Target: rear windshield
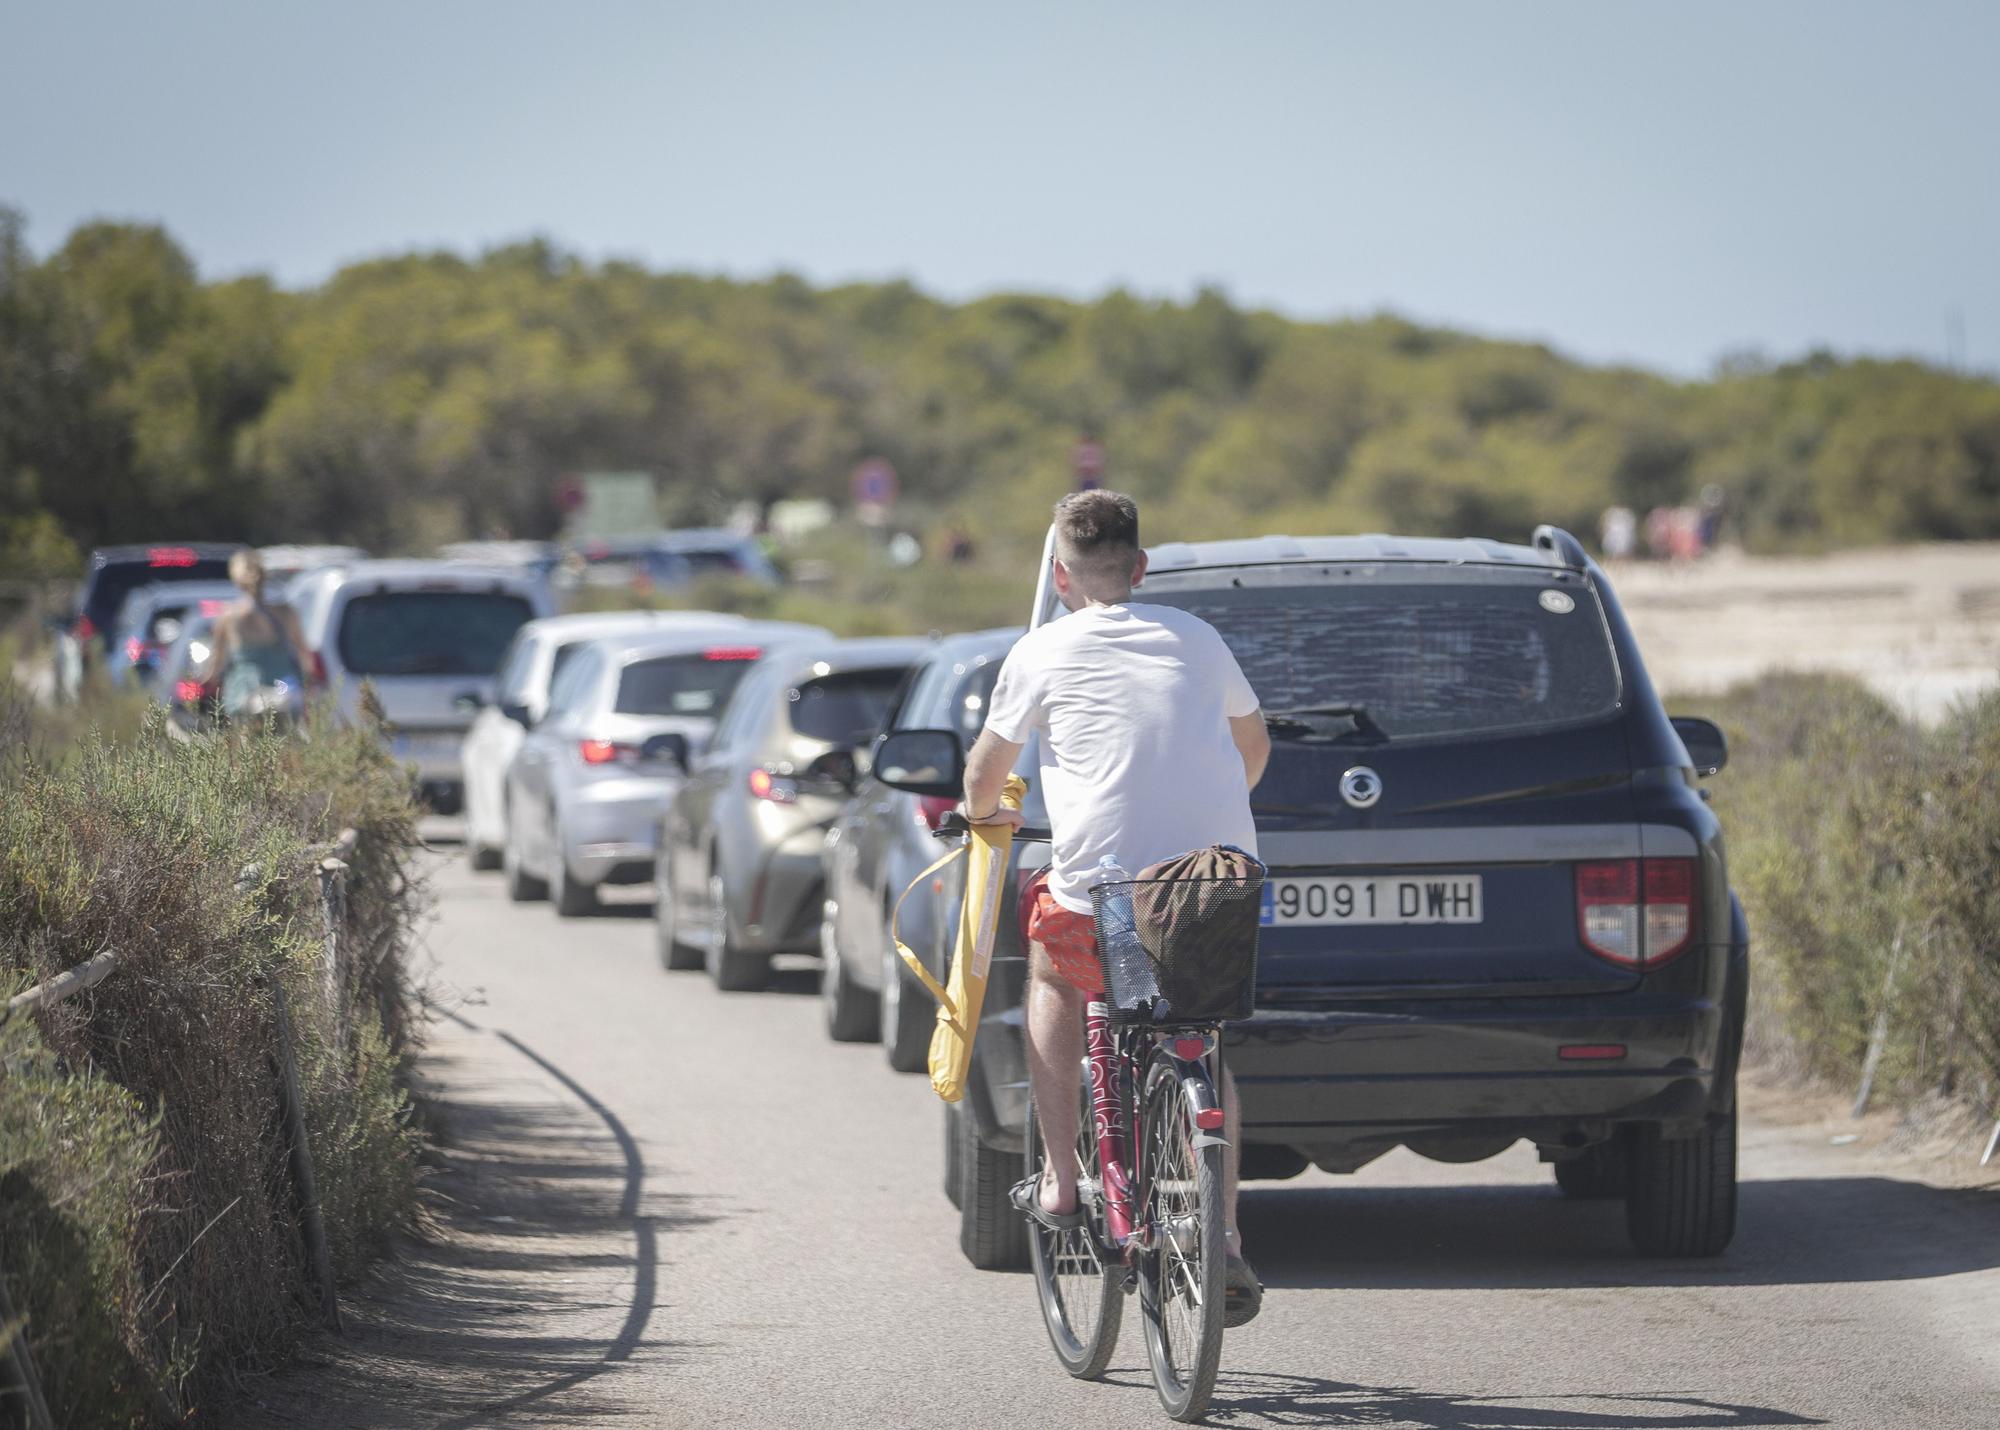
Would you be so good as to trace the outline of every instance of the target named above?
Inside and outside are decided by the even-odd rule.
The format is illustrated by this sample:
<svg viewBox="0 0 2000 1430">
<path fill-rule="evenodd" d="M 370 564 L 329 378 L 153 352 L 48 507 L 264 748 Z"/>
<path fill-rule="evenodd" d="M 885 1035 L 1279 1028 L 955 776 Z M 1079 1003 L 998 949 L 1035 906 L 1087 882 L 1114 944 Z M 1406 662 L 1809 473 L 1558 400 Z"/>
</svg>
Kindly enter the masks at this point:
<svg viewBox="0 0 2000 1430">
<path fill-rule="evenodd" d="M 1616 658 L 1598 599 L 1579 579 L 1508 572 L 1469 572 L 1446 579 L 1422 571 L 1387 573 L 1377 568 L 1364 574 L 1301 582 L 1296 574 L 1245 572 L 1241 588 L 1175 589 L 1175 583 L 1147 584 L 1142 599 L 1185 609 L 1212 623 L 1227 641 L 1269 716 L 1296 712 L 1296 724 L 1273 733 L 1346 742 L 1443 738 L 1569 725 L 1607 716 L 1618 708 L 1621 687 Z M 1344 721 L 1327 713 L 1357 707 L 1361 715 Z"/>
<path fill-rule="evenodd" d="M 146 560 L 121 560 L 97 569 L 89 581 L 81 609 L 101 634 L 113 624 L 127 596 L 138 586 L 156 583 L 187 581 L 223 582 L 228 580 L 227 559 L 189 559 L 181 549 L 167 547 L 159 558 L 164 564 L 154 565 Z"/>
<path fill-rule="evenodd" d="M 830 675 L 803 683 L 788 692 L 790 723 L 797 734 L 839 746 L 857 748 L 880 732 L 907 672 L 900 668 L 856 671 Z"/>
<path fill-rule="evenodd" d="M 527 601 L 516 595 L 487 592 L 406 591 L 360 595 L 349 600 L 342 616 L 338 648 L 342 664 L 353 674 L 383 676 L 491 676 L 516 632 L 533 614 Z"/>
<path fill-rule="evenodd" d="M 231 602 L 217 598 L 206 598 L 194 603 L 172 603 L 153 608 L 142 636 L 149 643 L 161 646 L 173 644 L 191 617 L 211 621 L 225 611 Z"/>
<path fill-rule="evenodd" d="M 653 716 L 714 717 L 754 662 L 746 658 L 717 659 L 696 655 L 648 659 L 626 666 L 620 678 L 615 707 L 617 713 Z"/>
</svg>

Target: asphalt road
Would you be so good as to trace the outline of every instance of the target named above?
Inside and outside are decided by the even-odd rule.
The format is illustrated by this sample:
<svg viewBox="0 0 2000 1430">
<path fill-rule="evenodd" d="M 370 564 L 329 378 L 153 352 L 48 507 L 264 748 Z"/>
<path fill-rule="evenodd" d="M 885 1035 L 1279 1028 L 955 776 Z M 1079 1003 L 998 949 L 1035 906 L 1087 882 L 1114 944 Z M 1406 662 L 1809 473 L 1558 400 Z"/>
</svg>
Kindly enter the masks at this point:
<svg viewBox="0 0 2000 1430">
<path fill-rule="evenodd" d="M 462 1177 L 447 1180 L 449 1235 L 405 1260 L 318 1369 L 273 1383 L 240 1423 L 396 1426 L 1128 1426 L 1161 1424 L 1132 1303 L 1113 1371 L 1098 1384 L 1068 1380 L 1048 1351 L 1027 1275 L 975 1272 L 958 1255 L 955 1213 L 939 1192 L 940 1108 L 923 1079 L 890 1073 L 874 1045 L 832 1045 L 823 1034 L 814 972 L 801 963 L 764 994 L 719 995 L 702 975 L 662 972 L 644 906 L 578 922 L 506 903 L 499 881 L 442 865 L 431 986 L 443 1008 L 427 1066 Z M 1639 1259 L 1626 1247 L 1618 1205 L 1565 1202 L 1526 1147 L 1466 1168 L 1396 1154 L 1347 1179 L 1319 1175 L 1245 1189 L 1245 1243 L 1270 1286 L 1261 1319 L 1228 1337 L 1211 1423 L 1479 1430 L 1645 1430 L 1810 1425 L 1987 1429 L 2000 1425 L 2000 1193 L 1933 1189 L 1828 1143 L 1822 1132 L 1754 1125 L 1745 1129 L 1741 1232 L 1724 1258 L 1689 1264 Z"/>
</svg>

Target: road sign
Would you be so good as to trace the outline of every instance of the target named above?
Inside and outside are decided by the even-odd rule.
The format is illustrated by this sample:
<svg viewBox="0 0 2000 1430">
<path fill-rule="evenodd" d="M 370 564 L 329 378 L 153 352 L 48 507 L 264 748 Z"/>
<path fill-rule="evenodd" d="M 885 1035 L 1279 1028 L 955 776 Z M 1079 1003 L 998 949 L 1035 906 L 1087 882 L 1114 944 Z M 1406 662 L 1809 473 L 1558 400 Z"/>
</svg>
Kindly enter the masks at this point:
<svg viewBox="0 0 2000 1430">
<path fill-rule="evenodd" d="M 865 524 L 878 527 L 886 520 L 887 512 L 896 500 L 898 489 L 897 477 L 893 467 L 887 460 L 878 457 L 868 459 L 857 466 L 851 477 L 851 493 L 858 517 Z"/>
<path fill-rule="evenodd" d="M 1077 490 L 1093 490 L 1101 487 L 1105 466 L 1105 451 L 1103 445 L 1092 437 L 1085 436 L 1074 445 L 1072 456 Z"/>
</svg>

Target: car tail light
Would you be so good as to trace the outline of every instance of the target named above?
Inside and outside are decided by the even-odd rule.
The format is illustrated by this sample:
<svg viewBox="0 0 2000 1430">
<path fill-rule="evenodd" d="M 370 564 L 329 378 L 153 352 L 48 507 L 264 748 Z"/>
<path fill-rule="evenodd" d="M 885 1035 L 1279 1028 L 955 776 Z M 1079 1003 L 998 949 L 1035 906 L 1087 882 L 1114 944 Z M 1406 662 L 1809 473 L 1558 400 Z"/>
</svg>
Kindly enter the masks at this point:
<svg viewBox="0 0 2000 1430">
<path fill-rule="evenodd" d="M 204 617 L 216 617 L 225 613 L 228 608 L 229 603 L 219 599 L 208 598 L 199 601 L 199 614 Z"/>
<path fill-rule="evenodd" d="M 1588 950 L 1616 965 L 1642 970 L 1661 966 L 1690 947 L 1695 933 L 1695 860 L 1688 857 L 1579 863 L 1575 869 L 1578 933 Z"/>
<path fill-rule="evenodd" d="M 918 801 L 918 819 L 925 827 L 934 832 L 939 828 L 944 818 L 957 807 L 957 801 L 947 796 L 919 796 Z"/>
<path fill-rule="evenodd" d="M 322 686 L 328 684 L 328 671 L 323 655 L 317 651 L 311 652 L 309 676 L 314 684 Z"/>
<path fill-rule="evenodd" d="M 74 626 L 74 634 L 80 642 L 91 640 L 98 634 L 94 623 L 89 616 L 80 614 Z"/>
<path fill-rule="evenodd" d="M 751 770 L 748 779 L 748 788 L 753 797 L 775 803 L 789 804 L 795 802 L 798 793 L 797 782 L 790 777 L 777 775 L 767 769 L 761 767 Z"/>
<path fill-rule="evenodd" d="M 702 654 L 703 659 L 710 661 L 728 662 L 733 661 L 754 661 L 762 655 L 762 648 L 754 646 L 727 646 L 705 649 Z"/>
<path fill-rule="evenodd" d="M 126 658 L 131 664 L 138 664 L 146 657 L 150 649 L 146 643 L 137 637 L 129 637 L 125 643 L 124 649 Z"/>
<path fill-rule="evenodd" d="M 635 764 L 641 759 L 640 747 L 601 739 L 587 739 L 580 742 L 578 748 L 581 759 L 586 765 L 600 766 L 612 763 Z"/>
<path fill-rule="evenodd" d="M 193 705 L 202 702 L 204 687 L 200 680 L 186 679 L 177 682 L 175 688 L 176 698 L 180 703 Z"/>
<path fill-rule="evenodd" d="M 194 566 L 198 559 L 195 551 L 188 547 L 156 547 L 149 549 L 148 556 L 149 565 L 154 568 L 185 568 Z"/>
</svg>

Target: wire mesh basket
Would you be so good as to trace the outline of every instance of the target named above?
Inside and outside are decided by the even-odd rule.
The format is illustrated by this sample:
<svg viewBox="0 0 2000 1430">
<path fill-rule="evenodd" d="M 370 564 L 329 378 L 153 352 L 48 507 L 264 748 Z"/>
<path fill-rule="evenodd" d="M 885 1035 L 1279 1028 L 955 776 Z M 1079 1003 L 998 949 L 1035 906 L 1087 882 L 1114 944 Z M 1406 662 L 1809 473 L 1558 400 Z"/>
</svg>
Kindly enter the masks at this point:
<svg viewBox="0 0 2000 1430">
<path fill-rule="evenodd" d="M 1264 867 L 1244 855 L 1251 872 L 1243 877 L 1172 877 L 1101 883 L 1091 887 L 1099 955 L 1103 962 L 1109 1003 L 1117 1017 L 1162 1022 L 1211 1022 L 1250 1017 L 1254 1002 Z M 1127 917 L 1145 954 L 1144 967 L 1128 968 L 1112 955 Z"/>
</svg>

